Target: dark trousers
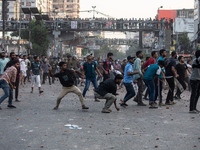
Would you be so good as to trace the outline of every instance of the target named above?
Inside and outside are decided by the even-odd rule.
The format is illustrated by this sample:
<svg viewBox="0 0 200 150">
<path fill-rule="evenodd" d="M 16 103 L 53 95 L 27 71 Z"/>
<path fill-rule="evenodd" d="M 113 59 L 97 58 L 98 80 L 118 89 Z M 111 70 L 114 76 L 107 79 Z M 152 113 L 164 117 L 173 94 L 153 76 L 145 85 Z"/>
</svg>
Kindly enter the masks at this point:
<svg viewBox="0 0 200 150">
<path fill-rule="evenodd" d="M 20 78 L 17 78 L 15 84 L 16 87 L 15 92 L 15 99 L 18 100 L 19 90 L 19 82 Z"/>
<path fill-rule="evenodd" d="M 51 79 L 49 73 L 43 73 L 43 82 L 41 83 L 45 84 L 45 83 L 47 76 L 49 80 L 49 84 L 51 84 Z"/>
<path fill-rule="evenodd" d="M 162 93 L 163 83 L 163 79 L 161 78 L 158 79 L 158 84 L 155 84 L 155 100 L 156 102 L 157 98 L 159 98 L 159 102 L 162 103 Z"/>
<path fill-rule="evenodd" d="M 166 103 L 170 103 L 168 102 L 173 101 L 174 90 L 175 88 L 174 77 L 172 78 L 168 78 L 166 79 L 168 83 L 169 87 L 169 89 L 166 100 Z"/>
<path fill-rule="evenodd" d="M 143 80 L 149 91 L 149 101 L 150 103 L 154 103 L 155 99 L 155 85 L 154 80 L 147 80 L 143 79 Z"/>
<path fill-rule="evenodd" d="M 138 78 L 140 79 L 137 79 L 138 91 L 137 95 L 135 99 L 135 100 L 138 104 L 142 103 L 142 97 L 144 86 L 142 78 Z"/>
<path fill-rule="evenodd" d="M 185 91 L 186 89 L 185 79 L 177 78 L 177 79 L 182 86 Z M 177 87 L 177 90 L 176 95 L 180 97 L 181 93 L 180 89 Z"/>
<path fill-rule="evenodd" d="M 133 86 L 133 84 L 131 83 L 123 83 L 125 87 L 127 92 L 124 98 L 124 103 L 125 103 L 133 97 L 135 96 L 135 92 Z"/>
<path fill-rule="evenodd" d="M 97 89 L 98 87 L 97 81 L 96 77 L 92 78 L 88 79 L 90 78 L 86 79 L 85 87 L 83 91 L 83 95 L 82 93 L 83 97 L 85 97 L 87 90 L 89 89 L 90 83 L 91 81 L 93 83 L 94 89 Z"/>
<path fill-rule="evenodd" d="M 110 78 L 110 74 L 109 73 L 107 74 L 103 73 L 103 82 L 107 79 L 109 79 Z"/>
<path fill-rule="evenodd" d="M 191 89 L 190 104 L 190 111 L 196 110 L 197 103 L 199 98 L 200 92 L 200 80 L 190 80 Z"/>
<path fill-rule="evenodd" d="M 149 94 L 149 91 L 147 87 L 146 86 L 147 89 L 145 93 L 144 98 L 147 98 Z"/>
<path fill-rule="evenodd" d="M 52 77 L 52 83 L 54 84 L 55 81 L 55 77 Z"/>
</svg>

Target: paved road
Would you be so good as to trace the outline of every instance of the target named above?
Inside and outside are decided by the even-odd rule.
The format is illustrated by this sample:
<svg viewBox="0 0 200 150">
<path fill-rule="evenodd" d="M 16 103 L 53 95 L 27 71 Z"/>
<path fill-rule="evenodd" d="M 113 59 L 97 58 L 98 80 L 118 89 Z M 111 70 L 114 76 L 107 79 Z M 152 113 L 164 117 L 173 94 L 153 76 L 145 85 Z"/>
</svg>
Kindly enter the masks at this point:
<svg viewBox="0 0 200 150">
<path fill-rule="evenodd" d="M 17 109 L 6 109 L 7 101 L 2 104 L 2 109 L 0 112 L 0 150 L 38 150 L 42 149 L 51 150 L 130 150 L 151 150 L 155 149 L 164 150 L 200 150 L 200 132 L 199 128 L 200 122 L 200 114 L 189 114 L 188 111 L 189 97 L 190 93 L 186 91 L 182 100 L 178 101 L 176 105 L 168 107 L 163 107 L 156 110 L 151 110 L 146 107 L 139 107 L 131 100 L 127 103 L 130 105 L 126 108 L 121 108 L 120 112 L 117 112 L 112 105 L 113 112 L 110 114 L 103 114 L 100 112 L 104 104 L 104 100 L 98 103 L 94 103 L 92 88 L 90 90 L 87 94 L 86 104 L 91 108 L 87 111 L 82 111 L 78 97 L 72 94 L 65 97 L 61 103 L 59 110 L 56 111 L 51 109 L 55 106 L 57 96 L 61 89 L 59 82 L 51 86 L 47 85 L 43 85 L 45 93 L 41 96 L 38 96 L 38 91 L 35 91 L 32 95 L 30 92 L 30 85 L 25 85 L 25 87 L 20 89 L 20 103 L 14 103 L 17 107 Z M 66 124 L 78 125 L 80 129 L 69 129 L 69 127 L 65 127 Z M 124 96 L 124 89 L 117 92 L 120 93 L 119 99 Z"/>
</svg>

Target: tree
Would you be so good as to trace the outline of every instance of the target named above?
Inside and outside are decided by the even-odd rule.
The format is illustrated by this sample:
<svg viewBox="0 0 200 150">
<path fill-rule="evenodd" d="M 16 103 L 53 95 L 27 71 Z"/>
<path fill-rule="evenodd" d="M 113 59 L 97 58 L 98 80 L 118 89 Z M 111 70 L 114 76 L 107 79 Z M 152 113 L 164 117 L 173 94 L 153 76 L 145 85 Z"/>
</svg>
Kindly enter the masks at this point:
<svg viewBox="0 0 200 150">
<path fill-rule="evenodd" d="M 185 34 L 180 35 L 178 40 L 179 42 L 180 48 L 181 46 L 181 51 L 184 51 L 186 53 L 190 53 L 191 46 L 190 45 L 190 41 L 187 35 L 187 33 L 183 33 Z"/>
<path fill-rule="evenodd" d="M 42 54 L 46 55 L 49 45 L 49 41 L 48 34 L 49 36 L 48 30 L 45 25 L 44 22 L 40 21 L 35 21 L 34 19 L 31 23 L 31 41 L 32 45 L 31 54 L 38 55 L 42 55 Z M 23 39 L 29 41 L 29 30 L 27 29 L 21 31 L 21 39 Z M 12 33 L 11 36 L 19 36 L 19 32 L 17 31 Z M 25 48 L 30 49 L 30 46 L 28 45 L 25 46 L 27 47 Z"/>
<path fill-rule="evenodd" d="M 42 55 L 40 54 L 46 55 L 47 53 L 47 52 L 49 45 L 48 30 L 44 24 L 44 23 L 40 21 L 41 22 L 36 21 L 32 23 L 31 34 L 32 49 L 31 52 L 33 54 Z"/>
<path fill-rule="evenodd" d="M 106 45 L 102 45 L 100 50 L 96 50 L 94 51 L 95 55 L 95 57 L 99 58 L 103 58 L 102 59 L 107 57 L 107 53 L 110 52 L 112 52 L 114 55 L 114 59 L 119 59 L 121 60 L 125 58 L 126 56 L 126 54 L 122 52 L 120 52 L 119 48 L 120 50 L 119 46 L 111 45 L 113 46 Z"/>
</svg>

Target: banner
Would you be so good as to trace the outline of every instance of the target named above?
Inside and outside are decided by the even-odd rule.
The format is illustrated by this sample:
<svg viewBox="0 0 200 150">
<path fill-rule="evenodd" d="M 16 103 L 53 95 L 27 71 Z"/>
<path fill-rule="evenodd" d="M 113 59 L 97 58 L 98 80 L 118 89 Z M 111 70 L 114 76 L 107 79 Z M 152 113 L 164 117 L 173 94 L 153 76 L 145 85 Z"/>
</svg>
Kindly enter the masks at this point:
<svg viewBox="0 0 200 150">
<path fill-rule="evenodd" d="M 77 21 L 71 21 L 71 29 L 77 29 Z"/>
<path fill-rule="evenodd" d="M 174 31 L 176 33 L 194 33 L 194 19 L 192 18 L 175 18 L 174 28 L 175 26 Z"/>
</svg>

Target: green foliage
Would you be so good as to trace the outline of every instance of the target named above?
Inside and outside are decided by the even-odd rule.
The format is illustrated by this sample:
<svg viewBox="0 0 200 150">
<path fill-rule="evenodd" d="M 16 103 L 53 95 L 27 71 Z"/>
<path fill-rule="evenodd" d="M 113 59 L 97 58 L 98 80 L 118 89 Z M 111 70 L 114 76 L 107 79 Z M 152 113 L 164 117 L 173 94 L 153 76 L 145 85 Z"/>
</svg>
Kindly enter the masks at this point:
<svg viewBox="0 0 200 150">
<path fill-rule="evenodd" d="M 48 33 L 48 31 L 45 26 L 43 22 L 39 22 L 35 21 L 37 22 L 32 22 L 31 35 L 32 48 L 31 53 L 33 54 L 40 55 L 44 54 L 44 56 L 47 52 L 49 44 Z"/>
<path fill-rule="evenodd" d="M 49 43 L 48 34 L 49 34 L 47 29 L 43 22 L 41 21 L 37 21 L 33 20 L 31 23 L 31 39 L 32 45 L 31 54 L 40 55 L 44 54 L 45 56 L 46 54 L 48 49 Z M 27 29 L 23 30 L 21 30 L 21 39 L 23 39 L 29 41 L 29 30 Z M 19 36 L 19 32 L 17 31 L 12 33 L 11 36 Z M 29 45 L 24 46 L 28 49 L 30 49 Z"/>
<path fill-rule="evenodd" d="M 23 29 L 25 30 L 21 30 L 21 39 L 26 40 L 28 41 L 29 39 L 29 30 L 27 29 Z M 12 36 L 18 37 L 19 35 L 19 31 L 16 31 L 12 33 L 11 36 L 14 37 Z"/>
<path fill-rule="evenodd" d="M 191 47 L 189 37 L 188 39 L 187 33 L 185 33 L 179 36 L 179 44 L 181 47 L 181 51 L 185 51 L 186 53 L 190 53 L 190 51 Z"/>
</svg>

